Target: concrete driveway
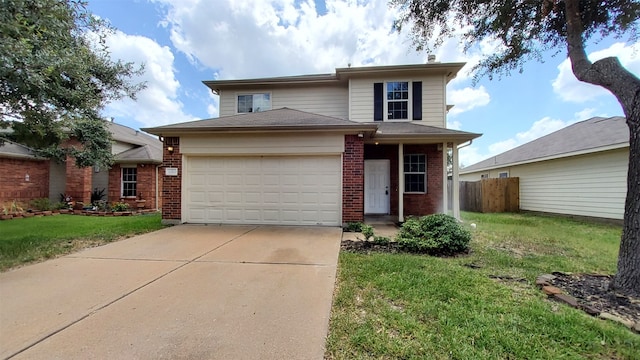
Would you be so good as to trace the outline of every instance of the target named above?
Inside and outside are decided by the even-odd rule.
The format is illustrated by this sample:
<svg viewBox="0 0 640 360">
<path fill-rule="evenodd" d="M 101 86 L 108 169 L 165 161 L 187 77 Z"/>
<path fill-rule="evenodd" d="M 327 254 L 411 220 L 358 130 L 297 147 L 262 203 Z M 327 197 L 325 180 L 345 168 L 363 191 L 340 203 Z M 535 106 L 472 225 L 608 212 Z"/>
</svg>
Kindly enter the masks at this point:
<svg viewBox="0 0 640 360">
<path fill-rule="evenodd" d="M 341 232 L 339 228 L 309 227 L 232 226 L 183 225 L 169 228 L 0 274 L 0 358 L 33 359 L 322 359 L 334 285 Z"/>
</svg>

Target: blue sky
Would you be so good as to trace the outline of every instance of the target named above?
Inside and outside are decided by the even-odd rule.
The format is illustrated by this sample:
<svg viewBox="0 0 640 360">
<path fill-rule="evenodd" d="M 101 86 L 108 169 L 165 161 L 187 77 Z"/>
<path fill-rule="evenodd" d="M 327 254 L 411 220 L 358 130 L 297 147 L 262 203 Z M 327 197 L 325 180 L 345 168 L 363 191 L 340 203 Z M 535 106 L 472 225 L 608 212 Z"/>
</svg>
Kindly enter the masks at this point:
<svg viewBox="0 0 640 360">
<path fill-rule="evenodd" d="M 387 0 L 89 0 L 89 8 L 96 15 L 108 21 L 118 30 L 108 38 L 112 57 L 144 65 L 147 72 L 138 80 L 147 81 L 148 87 L 138 95 L 137 101 L 123 100 L 109 104 L 104 110 L 104 115 L 133 128 L 147 127 L 218 116 L 218 100 L 201 81 L 205 80 L 279 76 L 334 72 L 336 67 L 419 63 L 425 62 L 428 54 L 414 52 L 406 33 L 391 32 L 391 25 L 396 15 L 387 5 Z M 528 62 L 523 73 L 516 72 L 500 79 L 483 78 L 473 87 L 469 70 L 484 54 L 490 54 L 495 47 L 489 40 L 480 44 L 465 55 L 456 40 L 447 41 L 436 53 L 437 60 L 444 62 L 464 61 L 468 64 L 448 87 L 448 103 L 456 106 L 448 113 L 448 127 L 456 129 L 485 134 L 461 151 L 461 164 L 469 165 L 559 129 L 572 123 L 595 116 L 622 116 L 622 110 L 612 95 L 596 87 L 578 82 L 572 74 L 563 51 L 555 57 L 545 56 L 544 63 Z M 640 74 L 640 43 L 628 44 L 622 39 L 607 39 L 587 47 L 592 60 L 608 56 L 618 56 L 623 64 L 636 74 Z"/>
</svg>

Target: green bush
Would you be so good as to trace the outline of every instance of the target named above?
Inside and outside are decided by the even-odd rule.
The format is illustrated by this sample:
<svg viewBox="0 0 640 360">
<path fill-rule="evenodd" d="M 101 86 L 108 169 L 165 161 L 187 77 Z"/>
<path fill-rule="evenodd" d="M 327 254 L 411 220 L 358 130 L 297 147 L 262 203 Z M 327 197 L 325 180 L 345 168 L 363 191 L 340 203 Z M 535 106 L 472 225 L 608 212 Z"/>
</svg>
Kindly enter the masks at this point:
<svg viewBox="0 0 640 360">
<path fill-rule="evenodd" d="M 126 203 L 122 202 L 116 202 L 111 205 L 111 210 L 114 212 L 120 212 L 127 211 L 129 207 L 130 206 Z"/>
<path fill-rule="evenodd" d="M 30 201 L 30 205 L 32 209 L 39 211 L 47 211 L 52 209 L 52 205 L 49 199 L 47 198 L 38 198 Z"/>
<path fill-rule="evenodd" d="M 373 244 L 378 245 L 389 245 L 391 241 L 392 240 L 388 237 L 384 236 L 374 236 L 373 240 Z"/>
<path fill-rule="evenodd" d="M 455 218 L 445 214 L 435 214 L 417 218 L 410 218 L 403 224 L 397 238 L 399 245 L 403 250 L 411 252 L 424 253 L 435 255 L 449 255 L 466 251 L 471 238 L 471 233 L 461 226 Z"/>
<path fill-rule="evenodd" d="M 363 224 L 364 223 L 358 222 L 350 222 L 346 224 L 346 225 L 343 229 L 343 231 L 350 232 L 361 232 Z"/>
<path fill-rule="evenodd" d="M 363 224 L 361 227 L 361 232 L 365 238 L 365 240 L 367 240 L 373 236 L 374 236 L 374 231 L 373 227 L 369 225 Z"/>
</svg>

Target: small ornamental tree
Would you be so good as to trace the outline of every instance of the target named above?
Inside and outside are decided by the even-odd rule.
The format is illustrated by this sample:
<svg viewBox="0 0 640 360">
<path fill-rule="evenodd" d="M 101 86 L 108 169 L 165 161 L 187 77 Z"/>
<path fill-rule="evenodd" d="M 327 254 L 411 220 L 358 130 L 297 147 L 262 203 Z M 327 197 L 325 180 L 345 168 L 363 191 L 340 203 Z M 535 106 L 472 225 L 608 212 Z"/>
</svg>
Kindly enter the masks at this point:
<svg viewBox="0 0 640 360">
<path fill-rule="evenodd" d="M 107 102 L 124 97 L 133 97 L 145 84 L 129 84 L 131 77 L 141 73 L 142 68 L 135 70 L 132 64 L 111 60 L 106 45 L 106 37 L 112 30 L 107 23 L 93 16 L 87 9 L 87 1 L 77 0 L 0 0 L 0 96 L 0 128 L 12 127 L 14 140 L 40 150 L 46 155 L 62 159 L 67 155 L 71 155 L 79 167 L 96 165 L 106 167 L 113 163 L 110 148 L 111 137 L 99 112 Z M 68 136 L 72 136 L 83 145 L 60 150 L 59 146 Z"/>
<path fill-rule="evenodd" d="M 391 5 L 401 9 L 401 15 L 394 25 L 399 30 L 406 26 L 410 27 L 416 49 L 430 51 L 458 32 L 466 50 L 483 40 L 494 40 L 500 44 L 496 52 L 481 60 L 474 69 L 478 76 L 509 73 L 514 70 L 522 71 L 525 61 L 542 59 L 542 53 L 549 50 L 566 51 L 571 63 L 573 72 L 578 80 L 603 87 L 612 93 L 621 105 L 630 131 L 630 149 L 624 222 L 618 261 L 618 270 L 611 284 L 612 288 L 640 297 L 640 79 L 624 67 L 616 57 L 608 57 L 592 62 L 588 59 L 584 43 L 590 39 L 627 36 L 631 42 L 639 40 L 640 1 L 636 0 L 499 0 L 476 1 L 470 0 L 392 0 Z"/>
</svg>

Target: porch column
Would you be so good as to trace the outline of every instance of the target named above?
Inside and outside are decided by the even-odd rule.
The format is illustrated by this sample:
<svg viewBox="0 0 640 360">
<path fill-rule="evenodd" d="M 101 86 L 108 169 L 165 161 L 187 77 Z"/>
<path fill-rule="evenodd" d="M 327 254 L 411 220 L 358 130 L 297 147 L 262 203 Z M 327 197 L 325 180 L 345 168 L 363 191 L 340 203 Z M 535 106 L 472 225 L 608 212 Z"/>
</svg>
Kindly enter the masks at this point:
<svg viewBox="0 0 640 360">
<path fill-rule="evenodd" d="M 456 219 L 460 220 L 460 212 L 459 189 L 459 169 L 458 148 L 458 144 L 453 142 L 452 153 L 452 162 L 453 166 L 452 171 L 452 199 L 453 215 Z"/>
<path fill-rule="evenodd" d="M 403 198 L 405 182 L 404 181 L 404 160 L 403 147 L 403 143 L 399 143 L 398 148 L 398 192 L 399 196 L 398 203 L 398 222 L 404 222 L 404 209 Z"/>
<path fill-rule="evenodd" d="M 448 214 L 448 188 L 447 157 L 447 151 L 448 151 L 446 142 L 441 144 L 442 152 L 442 161 L 443 183 L 442 190 L 443 188 L 442 205 L 442 214 Z"/>
</svg>

